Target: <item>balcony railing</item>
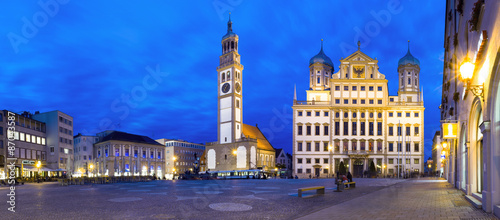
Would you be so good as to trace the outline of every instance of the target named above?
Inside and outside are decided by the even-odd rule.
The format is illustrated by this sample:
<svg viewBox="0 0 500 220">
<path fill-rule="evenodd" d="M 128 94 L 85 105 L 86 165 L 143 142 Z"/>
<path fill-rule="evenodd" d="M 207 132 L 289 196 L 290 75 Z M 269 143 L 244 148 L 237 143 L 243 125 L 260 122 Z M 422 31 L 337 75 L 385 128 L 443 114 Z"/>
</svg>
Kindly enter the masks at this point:
<svg viewBox="0 0 500 220">
<path fill-rule="evenodd" d="M 330 102 L 328 101 L 296 101 L 298 100 L 294 101 L 294 104 L 297 105 L 330 105 Z"/>
<path fill-rule="evenodd" d="M 418 106 L 422 105 L 423 107 L 423 102 L 388 102 L 388 105 L 391 106 Z"/>
</svg>

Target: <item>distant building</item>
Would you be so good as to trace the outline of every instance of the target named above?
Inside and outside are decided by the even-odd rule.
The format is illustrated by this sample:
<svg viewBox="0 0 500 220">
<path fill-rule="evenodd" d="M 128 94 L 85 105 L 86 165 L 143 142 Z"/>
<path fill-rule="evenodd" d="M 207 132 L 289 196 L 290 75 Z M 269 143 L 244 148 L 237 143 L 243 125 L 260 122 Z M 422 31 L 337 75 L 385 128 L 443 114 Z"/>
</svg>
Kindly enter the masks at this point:
<svg viewBox="0 0 500 220">
<path fill-rule="evenodd" d="M 203 144 L 199 144 L 188 142 L 183 140 L 163 139 L 165 138 L 155 140 L 166 147 L 165 149 L 166 153 L 165 155 L 166 167 L 165 174 L 170 175 L 177 174 L 181 174 L 187 171 L 193 171 L 193 167 L 195 162 L 200 160 L 205 151 L 205 147 Z"/>
<path fill-rule="evenodd" d="M 432 160 L 433 162 L 431 168 L 431 172 L 438 175 L 438 176 L 442 176 L 445 175 L 445 164 L 446 156 L 443 151 L 443 144 L 446 146 L 447 143 L 442 142 L 441 134 L 440 131 L 436 131 L 436 132 L 433 138 L 432 155 Z"/>
<path fill-rule="evenodd" d="M 292 156 L 284 151 L 283 149 L 278 149 L 277 147 L 276 152 L 276 163 L 275 161 L 276 166 L 279 170 L 280 175 L 289 176 L 291 176 L 293 171 L 292 168 Z"/>
<path fill-rule="evenodd" d="M 66 174 L 71 175 L 73 171 L 73 161 L 74 157 L 73 150 L 73 117 L 70 116 L 58 110 L 42 113 L 37 112 L 31 117 L 34 119 L 46 123 L 47 144 L 46 142 L 47 150 L 47 167 L 52 170 L 57 171 L 62 175 Z"/>
<path fill-rule="evenodd" d="M 97 134 L 99 141 L 93 145 L 93 155 L 95 159 L 95 171 L 97 176 L 149 176 L 164 177 L 165 173 L 165 146 L 146 136 L 136 135 L 118 131 L 107 131 Z"/>
<path fill-rule="evenodd" d="M 41 164 L 40 170 L 43 177 L 54 174 L 47 167 L 47 152 L 46 147 L 47 143 L 47 139 L 46 123 L 33 119 L 32 118 L 32 114 L 25 112 L 21 114 L 11 112 L 10 116 L 8 110 L 0 111 L 0 179 L 5 179 L 8 172 L 8 167 L 10 160 L 8 162 L 5 158 L 18 158 L 15 162 L 15 171 L 16 177 L 34 177 L 39 170 L 36 166 L 39 160 Z M 9 139 L 9 135 L 13 135 L 13 143 L 15 148 L 13 157 L 8 155 Z M 14 124 L 15 132 L 11 133 L 9 130 L 9 116 L 14 118 L 15 126 Z"/>
<path fill-rule="evenodd" d="M 79 175 L 86 176 L 91 176 L 92 170 L 95 167 L 94 162 L 93 149 L 93 145 L 98 142 L 99 138 L 96 136 L 87 135 L 83 135 L 79 133 L 78 135 L 74 136 L 73 143 L 74 141 L 74 173 Z"/>
</svg>

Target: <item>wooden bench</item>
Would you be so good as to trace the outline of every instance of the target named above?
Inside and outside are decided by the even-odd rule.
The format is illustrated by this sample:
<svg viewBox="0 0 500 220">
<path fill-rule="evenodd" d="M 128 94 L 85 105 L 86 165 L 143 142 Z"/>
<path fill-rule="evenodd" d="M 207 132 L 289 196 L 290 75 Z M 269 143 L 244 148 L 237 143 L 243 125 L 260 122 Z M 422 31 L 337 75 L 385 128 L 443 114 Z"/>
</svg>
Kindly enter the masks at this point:
<svg viewBox="0 0 500 220">
<path fill-rule="evenodd" d="M 325 194 L 325 187 L 323 186 L 313 186 L 315 187 L 299 188 L 298 191 L 298 197 L 302 197 L 302 192 L 312 190 L 316 190 L 316 193 L 319 194 Z"/>
<path fill-rule="evenodd" d="M 344 183 L 343 183 L 345 187 L 346 185 L 350 187 L 355 188 L 356 183 L 354 182 L 346 182 Z"/>
</svg>

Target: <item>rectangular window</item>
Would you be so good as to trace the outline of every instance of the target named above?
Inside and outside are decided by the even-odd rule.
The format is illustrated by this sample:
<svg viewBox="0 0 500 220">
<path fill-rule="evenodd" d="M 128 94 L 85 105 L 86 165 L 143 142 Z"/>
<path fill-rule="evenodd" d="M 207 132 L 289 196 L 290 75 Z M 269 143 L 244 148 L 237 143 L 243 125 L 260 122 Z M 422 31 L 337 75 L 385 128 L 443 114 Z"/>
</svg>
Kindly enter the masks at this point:
<svg viewBox="0 0 500 220">
<path fill-rule="evenodd" d="M 349 135 L 348 132 L 349 128 L 348 130 L 348 125 L 349 123 L 348 122 L 344 122 L 343 127 L 343 135 L 347 135 L 345 136 Z"/>
<path fill-rule="evenodd" d="M 312 143 L 308 142 L 306 144 L 306 151 L 309 151 L 310 153 L 311 149 L 311 144 Z"/>
<path fill-rule="evenodd" d="M 397 115 L 397 117 L 402 117 L 402 113 L 400 112 L 398 112 Z"/>
<path fill-rule="evenodd" d="M 361 86 L 360 90 L 361 88 L 361 91 L 365 91 L 365 86 Z"/>
<path fill-rule="evenodd" d="M 414 117 L 418 118 L 419 117 L 419 113 L 417 111 L 415 114 L 414 112 Z"/>
<path fill-rule="evenodd" d="M 338 91 L 340 90 L 340 86 L 335 86 L 335 90 Z"/>
<path fill-rule="evenodd" d="M 154 159 L 154 152 L 150 152 L 150 158 L 153 159 Z"/>
<path fill-rule="evenodd" d="M 374 104 L 374 100 L 373 99 L 369 99 L 369 104 Z"/>
<path fill-rule="evenodd" d="M 394 135 L 393 132 L 393 126 L 389 126 L 388 128 L 389 136 L 393 136 Z"/>
<path fill-rule="evenodd" d="M 145 158 L 146 158 L 146 151 L 143 151 L 142 157 Z"/>
<path fill-rule="evenodd" d="M 120 153 L 118 148 L 115 148 L 115 155 L 116 157 L 120 156 Z"/>
<path fill-rule="evenodd" d="M 90 155 L 88 156 L 89 160 L 92 160 L 92 156 Z"/>
<path fill-rule="evenodd" d="M 390 158 L 389 160 L 388 158 L 388 163 L 390 164 L 394 164 L 394 159 Z"/>
<path fill-rule="evenodd" d="M 306 128 L 306 135 L 311 135 L 311 126 L 308 125 Z"/>
<path fill-rule="evenodd" d="M 311 112 L 309 111 L 307 111 L 306 114 L 306 116 L 311 116 Z"/>
<path fill-rule="evenodd" d="M 419 152 L 419 143 L 414 143 L 414 152 Z"/>
<path fill-rule="evenodd" d="M 378 88 L 378 91 L 382 91 L 382 86 L 378 86 L 377 90 Z"/>
<path fill-rule="evenodd" d="M 372 136 L 374 135 L 374 123 L 373 122 L 369 122 L 369 130 L 368 128 L 369 132 L 369 135 Z"/>
<path fill-rule="evenodd" d="M 315 144 L 315 151 L 318 152 L 320 151 L 320 144 L 321 143 L 317 142 Z"/>
<path fill-rule="evenodd" d="M 397 146 L 398 150 L 397 148 L 398 152 L 402 152 L 402 143 L 397 143 Z"/>
<path fill-rule="evenodd" d="M 303 111 L 302 113 L 302 111 L 298 111 L 298 116 L 302 116 Z"/>
<path fill-rule="evenodd" d="M 315 135 L 320 135 L 320 126 L 315 126 Z"/>
<path fill-rule="evenodd" d="M 398 130 L 397 135 L 400 136 L 402 135 L 402 127 L 398 126 Z"/>
<path fill-rule="evenodd" d="M 311 173 L 311 169 L 306 169 L 306 174 L 310 174 Z"/>
<path fill-rule="evenodd" d="M 328 142 L 324 142 L 323 151 L 328 151 L 329 149 L 328 150 L 328 145 L 329 143 Z"/>
<path fill-rule="evenodd" d="M 379 99 L 378 98 L 377 103 L 381 105 L 382 103 L 382 99 Z"/>
<path fill-rule="evenodd" d="M 374 87 L 373 86 L 369 86 L 369 91 L 374 91 Z"/>
<path fill-rule="evenodd" d="M 349 86 L 344 86 L 344 91 L 349 91 Z"/>
<path fill-rule="evenodd" d="M 298 135 L 302 135 L 302 130 L 303 126 L 301 125 L 299 125 L 298 128 Z"/>
<path fill-rule="evenodd" d="M 297 143 L 297 149 L 298 151 L 302 151 L 302 143 Z"/>
<path fill-rule="evenodd" d="M 380 136 L 382 135 L 382 122 L 378 122 L 377 125 L 377 135 Z"/>
<path fill-rule="evenodd" d="M 365 135 L 365 122 L 360 122 L 360 135 Z"/>
<path fill-rule="evenodd" d="M 344 104 L 348 104 L 348 99 L 344 99 Z"/>
<path fill-rule="evenodd" d="M 320 111 L 316 111 L 315 114 L 315 116 L 320 116 Z"/>
<path fill-rule="evenodd" d="M 302 164 L 302 160 L 304 160 L 302 158 L 298 158 L 297 161 L 298 164 Z"/>
<path fill-rule="evenodd" d="M 417 136 L 419 135 L 419 127 L 414 127 L 414 135 Z"/>
<path fill-rule="evenodd" d="M 410 164 L 411 162 L 411 160 L 410 159 L 406 159 L 406 164 Z"/>
<path fill-rule="evenodd" d="M 393 152 L 394 149 L 392 148 L 394 147 L 392 142 L 391 141 L 388 145 L 389 150 L 388 148 L 389 152 Z"/>
<path fill-rule="evenodd" d="M 325 111 L 324 114 L 325 117 L 329 116 L 329 112 L 327 111 Z"/>
<path fill-rule="evenodd" d="M 388 116 L 389 114 L 389 117 L 393 117 L 393 112 L 389 112 Z"/>
<path fill-rule="evenodd" d="M 318 158 L 316 158 L 315 161 L 316 164 L 319 164 L 320 163 L 320 159 Z"/>
<path fill-rule="evenodd" d="M 406 129 L 406 136 L 410 136 L 411 134 L 411 127 L 407 126 Z"/>
<path fill-rule="evenodd" d="M 365 99 L 361 99 L 360 102 L 360 104 L 365 104 Z"/>
<path fill-rule="evenodd" d="M 137 158 L 138 156 L 138 150 L 134 150 L 134 157 Z"/>
<path fill-rule="evenodd" d="M 394 102 L 394 98 L 390 98 L 390 102 Z"/>
<path fill-rule="evenodd" d="M 303 170 L 301 169 L 297 169 L 297 173 L 301 174 Z"/>
<path fill-rule="evenodd" d="M 352 135 L 357 135 L 357 122 L 352 122 Z"/>
<path fill-rule="evenodd" d="M 340 99 L 335 99 L 335 104 L 340 104 Z"/>
<path fill-rule="evenodd" d="M 311 158 L 306 158 L 306 164 L 311 164 Z"/>
<path fill-rule="evenodd" d="M 419 159 L 414 159 L 414 164 L 419 164 Z"/>
<path fill-rule="evenodd" d="M 329 135 L 329 126 L 324 126 L 324 135 Z"/>
<path fill-rule="evenodd" d="M 352 91 L 357 91 L 357 86 L 352 86 Z"/>
<path fill-rule="evenodd" d="M 125 149 L 125 156 L 128 157 L 129 155 L 129 149 Z"/>
<path fill-rule="evenodd" d="M 352 104 L 357 104 L 357 99 L 353 99 L 352 102 Z"/>
<path fill-rule="evenodd" d="M 339 132 L 340 128 L 340 123 L 339 122 L 335 122 L 335 135 L 338 135 L 336 136 L 340 135 L 340 130 Z"/>
</svg>

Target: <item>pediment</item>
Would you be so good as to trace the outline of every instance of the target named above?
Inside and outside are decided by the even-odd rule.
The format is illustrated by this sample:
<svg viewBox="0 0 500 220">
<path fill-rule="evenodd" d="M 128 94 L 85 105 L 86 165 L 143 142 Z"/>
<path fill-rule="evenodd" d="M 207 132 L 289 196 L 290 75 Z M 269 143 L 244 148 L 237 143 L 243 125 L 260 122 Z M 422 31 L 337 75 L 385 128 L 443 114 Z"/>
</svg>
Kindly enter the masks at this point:
<svg viewBox="0 0 500 220">
<path fill-rule="evenodd" d="M 346 58 L 340 61 L 343 62 L 375 62 L 377 61 L 373 59 L 367 55 L 362 52 L 358 50 Z"/>
</svg>

